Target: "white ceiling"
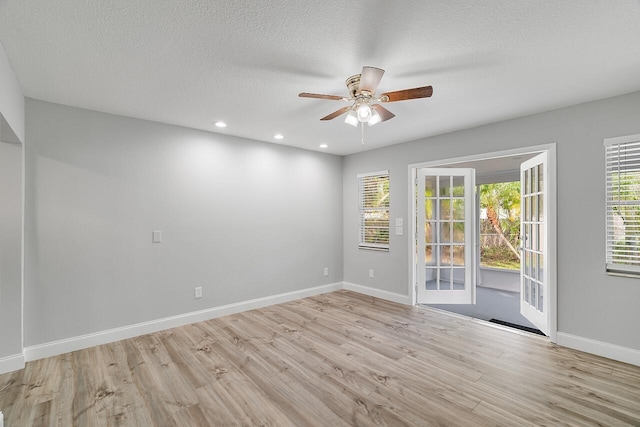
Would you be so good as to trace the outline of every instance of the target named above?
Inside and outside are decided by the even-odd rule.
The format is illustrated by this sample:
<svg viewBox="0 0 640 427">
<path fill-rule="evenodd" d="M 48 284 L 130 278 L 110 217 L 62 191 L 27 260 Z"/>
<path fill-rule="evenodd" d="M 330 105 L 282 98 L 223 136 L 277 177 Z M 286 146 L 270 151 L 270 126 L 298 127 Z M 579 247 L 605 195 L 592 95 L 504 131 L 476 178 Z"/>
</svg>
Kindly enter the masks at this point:
<svg viewBox="0 0 640 427">
<path fill-rule="evenodd" d="M 0 37 L 26 96 L 58 103 L 271 142 L 275 133 L 283 133 L 282 144 L 320 151 L 319 143 L 329 144 L 328 152 L 344 155 L 506 119 L 640 90 L 640 0 L 515 0 L 321 1 L 249 0 L 227 1 L 197 0 L 0 0 Z M 298 98 L 299 91 L 347 95 L 344 79 L 360 72 L 363 64 L 386 69 L 378 93 L 432 84 L 433 98 L 385 104 L 397 117 L 365 130 L 365 145 L 360 144 L 360 130 L 344 124 L 342 117 L 323 123 L 319 118 L 343 106 L 344 102 Z M 224 120 L 229 126 L 222 131 L 213 126 L 216 120 Z"/>
</svg>

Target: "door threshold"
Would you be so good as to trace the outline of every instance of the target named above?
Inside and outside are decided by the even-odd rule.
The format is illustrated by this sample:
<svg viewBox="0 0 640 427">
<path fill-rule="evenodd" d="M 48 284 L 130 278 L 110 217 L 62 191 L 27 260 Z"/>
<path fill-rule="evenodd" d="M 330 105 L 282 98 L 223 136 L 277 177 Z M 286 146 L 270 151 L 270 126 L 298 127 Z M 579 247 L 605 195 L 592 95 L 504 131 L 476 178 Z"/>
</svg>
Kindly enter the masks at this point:
<svg viewBox="0 0 640 427">
<path fill-rule="evenodd" d="M 543 339 L 550 342 L 549 337 L 545 335 L 542 335 L 502 325 L 485 320 L 441 309 L 428 306 L 424 304 L 417 304 L 418 307 L 429 310 L 460 319 L 464 321 L 468 321 L 512 333 L 529 337 L 534 337 L 539 339 Z"/>
</svg>

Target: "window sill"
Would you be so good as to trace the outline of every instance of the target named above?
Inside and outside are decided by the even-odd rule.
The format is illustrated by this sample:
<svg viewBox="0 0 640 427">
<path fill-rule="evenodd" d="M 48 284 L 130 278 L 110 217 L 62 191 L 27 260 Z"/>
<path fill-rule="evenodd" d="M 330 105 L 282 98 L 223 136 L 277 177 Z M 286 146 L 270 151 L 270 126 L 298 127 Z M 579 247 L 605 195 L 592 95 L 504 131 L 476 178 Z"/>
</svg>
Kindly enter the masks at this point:
<svg viewBox="0 0 640 427">
<path fill-rule="evenodd" d="M 606 274 L 609 276 L 623 277 L 635 279 L 640 279 L 640 273 L 630 272 L 607 271 L 606 271 Z"/>
<path fill-rule="evenodd" d="M 359 246 L 358 249 L 360 250 L 364 250 L 378 252 L 389 252 L 389 248 L 387 247 L 375 247 L 363 246 Z"/>
</svg>

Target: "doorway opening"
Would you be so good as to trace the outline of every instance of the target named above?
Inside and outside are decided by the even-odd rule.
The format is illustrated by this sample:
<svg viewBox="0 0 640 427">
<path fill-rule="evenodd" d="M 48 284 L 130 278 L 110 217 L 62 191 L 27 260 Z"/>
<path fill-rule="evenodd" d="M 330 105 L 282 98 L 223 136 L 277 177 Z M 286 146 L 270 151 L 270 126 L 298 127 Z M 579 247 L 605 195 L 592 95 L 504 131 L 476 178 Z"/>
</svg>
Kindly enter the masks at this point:
<svg viewBox="0 0 640 427">
<path fill-rule="evenodd" d="M 554 342 L 556 333 L 555 220 L 555 144 L 411 165 L 414 238 L 412 244 L 412 292 L 415 303 L 547 336 Z"/>
<path fill-rule="evenodd" d="M 519 169 L 514 170 L 508 169 L 497 171 L 487 170 L 486 161 L 477 161 L 470 164 L 476 171 L 476 198 L 479 202 L 475 209 L 478 215 L 477 244 L 479 261 L 476 272 L 476 304 L 426 304 L 431 307 L 538 334 L 543 334 L 529 320 L 520 313 L 520 297 L 521 232 L 521 185 L 519 177 Z"/>
</svg>

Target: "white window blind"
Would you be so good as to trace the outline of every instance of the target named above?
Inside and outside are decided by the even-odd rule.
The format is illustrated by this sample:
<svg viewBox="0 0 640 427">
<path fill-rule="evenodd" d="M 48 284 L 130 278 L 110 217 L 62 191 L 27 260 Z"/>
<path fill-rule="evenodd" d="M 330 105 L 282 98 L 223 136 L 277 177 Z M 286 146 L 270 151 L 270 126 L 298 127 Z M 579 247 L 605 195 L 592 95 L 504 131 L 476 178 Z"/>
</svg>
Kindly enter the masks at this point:
<svg viewBox="0 0 640 427">
<path fill-rule="evenodd" d="M 362 174 L 358 174 L 360 230 L 359 247 L 364 249 L 385 250 L 389 250 L 389 175 L 388 171 L 381 171 L 372 173 Z"/>
<path fill-rule="evenodd" d="M 608 272 L 616 273 L 640 275 L 640 135 L 605 139 L 606 185 L 606 268 Z"/>
</svg>

